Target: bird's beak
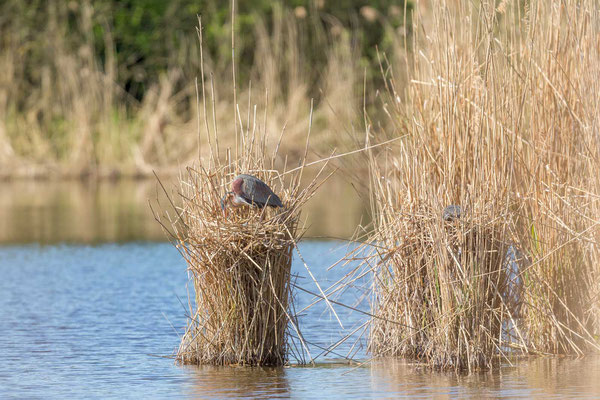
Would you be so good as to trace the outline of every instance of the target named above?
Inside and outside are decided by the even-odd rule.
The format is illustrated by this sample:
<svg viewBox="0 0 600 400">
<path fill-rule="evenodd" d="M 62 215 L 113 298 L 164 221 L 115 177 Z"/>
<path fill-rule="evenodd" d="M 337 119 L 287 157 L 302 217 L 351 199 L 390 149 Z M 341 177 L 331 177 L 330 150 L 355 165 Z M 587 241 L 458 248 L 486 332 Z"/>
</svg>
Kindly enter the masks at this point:
<svg viewBox="0 0 600 400">
<path fill-rule="evenodd" d="M 226 205 L 228 198 L 229 193 L 226 193 L 222 198 L 220 202 L 222 213 L 223 213 L 223 217 L 227 218 L 227 209 Z"/>
</svg>

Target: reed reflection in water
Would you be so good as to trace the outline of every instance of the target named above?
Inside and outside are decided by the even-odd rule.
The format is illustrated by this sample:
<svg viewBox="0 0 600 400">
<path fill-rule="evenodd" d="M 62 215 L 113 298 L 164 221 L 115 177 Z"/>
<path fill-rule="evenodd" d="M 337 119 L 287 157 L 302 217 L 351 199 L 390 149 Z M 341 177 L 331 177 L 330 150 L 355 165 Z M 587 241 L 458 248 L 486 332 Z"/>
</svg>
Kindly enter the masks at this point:
<svg viewBox="0 0 600 400">
<path fill-rule="evenodd" d="M 260 368 L 185 367 L 192 382 L 187 395 L 194 398 L 282 398 L 324 399 L 345 398 L 428 398 L 445 399 L 462 398 L 485 399 L 508 398 L 557 398 L 598 398 L 600 394 L 600 358 L 596 356 L 582 359 L 562 358 L 528 358 L 517 361 L 513 366 L 506 364 L 497 370 L 466 375 L 452 372 L 436 372 L 401 359 L 384 359 L 357 366 L 335 363 L 322 363 L 312 367 Z"/>
<path fill-rule="evenodd" d="M 290 387 L 284 368 L 263 368 L 257 367 L 253 368 L 243 367 L 219 367 L 205 366 L 197 367 L 187 366 L 188 373 L 192 380 L 191 391 L 190 395 L 195 398 L 290 398 Z"/>
<path fill-rule="evenodd" d="M 94 181 L 1 181 L 0 200 L 0 243 L 58 243 L 62 242 L 81 243 L 122 242 L 142 240 L 147 241 L 163 241 L 167 238 L 153 217 L 148 202 L 167 202 L 166 197 L 155 179 L 142 180 Z M 323 185 L 313 199 L 308 202 L 303 215 L 308 225 L 307 237 L 326 237 L 349 238 L 361 221 L 366 221 L 367 207 L 354 190 L 351 184 L 340 176 L 334 176 Z M 162 182 L 169 193 L 175 193 L 174 179 L 166 179 Z"/>
</svg>

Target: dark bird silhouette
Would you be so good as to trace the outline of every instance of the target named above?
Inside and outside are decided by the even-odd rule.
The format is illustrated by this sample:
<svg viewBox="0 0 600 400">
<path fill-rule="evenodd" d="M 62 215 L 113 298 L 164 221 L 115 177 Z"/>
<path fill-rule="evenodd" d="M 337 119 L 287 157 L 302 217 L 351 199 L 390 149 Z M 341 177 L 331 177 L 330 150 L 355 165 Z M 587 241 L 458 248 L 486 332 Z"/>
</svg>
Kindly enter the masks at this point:
<svg viewBox="0 0 600 400">
<path fill-rule="evenodd" d="M 268 185 L 253 175 L 241 174 L 234 179 L 232 183 L 232 190 L 226 193 L 221 200 L 221 208 L 225 214 L 227 206 L 237 207 L 246 206 L 253 206 L 261 209 L 266 206 L 275 207 L 283 207 L 281 200 L 271 189 Z"/>
<path fill-rule="evenodd" d="M 462 214 L 462 210 L 461 206 L 457 205 L 449 205 L 443 210 L 442 217 L 444 221 L 451 221 L 456 220 L 461 218 Z"/>
</svg>

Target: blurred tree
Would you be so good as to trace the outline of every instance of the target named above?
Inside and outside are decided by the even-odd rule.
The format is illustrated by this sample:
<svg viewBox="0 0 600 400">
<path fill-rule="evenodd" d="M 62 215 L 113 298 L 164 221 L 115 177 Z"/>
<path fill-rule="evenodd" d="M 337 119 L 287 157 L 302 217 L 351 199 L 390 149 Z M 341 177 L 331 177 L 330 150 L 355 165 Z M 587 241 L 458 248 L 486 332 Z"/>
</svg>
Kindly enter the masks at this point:
<svg viewBox="0 0 600 400">
<path fill-rule="evenodd" d="M 104 29 L 112 29 L 119 68 L 119 79 L 124 88 L 138 99 L 142 97 L 149 83 L 156 82 L 160 73 L 164 71 L 173 63 L 183 38 L 195 38 L 196 15 L 202 15 L 204 40 L 208 56 L 215 60 L 231 60 L 231 2 L 220 0 L 173 0 L 168 2 L 160 0 L 98 0 L 93 3 L 96 10 L 94 30 L 98 54 L 104 57 Z M 403 24 L 404 0 L 341 0 L 337 1 L 315 0 L 252 0 L 236 2 L 236 20 L 237 56 L 243 63 L 238 62 L 240 78 L 244 82 L 249 76 L 249 68 L 253 65 L 255 25 L 259 19 L 266 21 L 268 30 L 272 28 L 272 21 L 278 8 L 294 11 L 298 19 L 303 19 L 308 26 L 304 31 L 307 36 L 303 41 L 305 54 L 311 54 L 312 59 L 306 61 L 311 69 L 320 70 L 314 66 L 322 65 L 326 60 L 325 49 L 332 28 L 349 30 L 353 35 L 355 47 L 367 60 L 375 60 L 375 45 L 386 46 L 386 28 L 397 28 Z"/>
<path fill-rule="evenodd" d="M 231 2 L 222 0 L 86 0 L 23 1 L 18 0 L 4 0 L 0 5 L 0 36 L 10 35 L 27 41 L 25 64 L 35 81 L 35 66 L 43 62 L 52 46 L 45 43 L 44 36 L 49 29 L 47 16 L 50 11 L 65 14 L 66 26 L 61 27 L 75 51 L 79 50 L 82 43 L 91 39 L 98 60 L 104 66 L 109 52 L 116 58 L 117 83 L 135 98 L 142 99 L 148 87 L 157 82 L 160 74 L 174 66 L 188 64 L 196 68 L 198 62 L 193 59 L 196 43 L 195 28 L 197 24 L 196 14 L 202 16 L 206 56 L 219 65 L 226 65 L 231 60 Z M 390 28 L 395 29 L 402 25 L 405 6 L 404 0 L 254 0 L 236 2 L 236 58 L 245 62 L 237 62 L 240 81 L 244 81 L 250 77 L 254 54 L 256 26 L 259 21 L 264 21 L 268 30 L 273 29 L 273 18 L 284 11 L 294 15 L 302 27 L 301 47 L 309 59 L 304 60 L 308 69 L 317 74 L 326 61 L 328 45 L 342 29 L 350 33 L 354 50 L 363 57 L 365 63 L 374 62 L 376 44 L 384 48 L 392 43 L 385 38 Z M 92 9 L 91 28 L 83 23 L 81 15 L 86 9 Z M 0 45 L 6 45 L 1 38 Z M 410 2 L 405 8 L 411 9 Z"/>
</svg>

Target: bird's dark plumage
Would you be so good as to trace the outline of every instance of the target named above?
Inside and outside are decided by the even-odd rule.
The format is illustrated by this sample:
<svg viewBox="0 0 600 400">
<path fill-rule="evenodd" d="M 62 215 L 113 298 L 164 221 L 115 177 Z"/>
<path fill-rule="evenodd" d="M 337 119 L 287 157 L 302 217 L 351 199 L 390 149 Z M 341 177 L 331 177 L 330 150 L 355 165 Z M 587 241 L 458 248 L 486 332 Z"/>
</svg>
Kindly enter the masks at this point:
<svg viewBox="0 0 600 400">
<path fill-rule="evenodd" d="M 444 221 L 450 221 L 455 220 L 461 218 L 462 212 L 462 208 L 458 205 L 450 205 L 444 208 L 443 212 L 442 217 Z"/>
<path fill-rule="evenodd" d="M 258 178 L 254 176 L 245 174 L 241 174 L 234 179 L 232 183 L 232 191 L 235 197 L 234 202 L 239 203 L 244 203 L 248 205 L 253 205 L 259 208 L 263 208 L 264 206 L 279 207 L 284 207 L 279 197 L 272 191 L 268 185 Z"/>
</svg>

